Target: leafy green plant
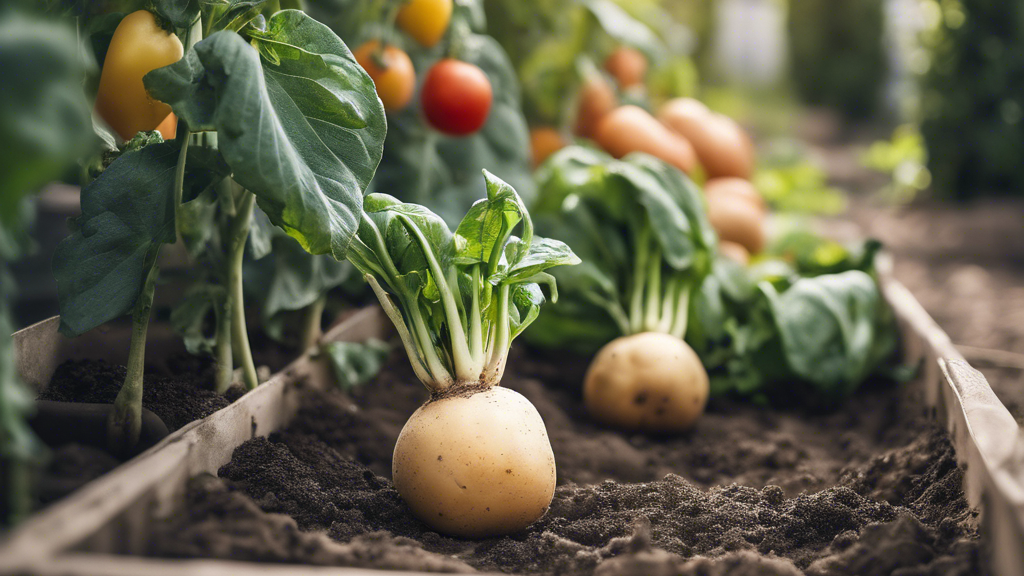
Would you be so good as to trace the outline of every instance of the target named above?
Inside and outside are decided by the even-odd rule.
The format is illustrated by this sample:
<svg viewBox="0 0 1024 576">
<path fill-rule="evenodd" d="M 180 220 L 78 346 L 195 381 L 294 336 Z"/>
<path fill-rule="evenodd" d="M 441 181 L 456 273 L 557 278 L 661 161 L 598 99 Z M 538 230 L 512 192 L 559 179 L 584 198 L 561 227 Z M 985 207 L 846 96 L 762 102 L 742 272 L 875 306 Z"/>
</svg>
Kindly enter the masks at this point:
<svg viewBox="0 0 1024 576">
<path fill-rule="evenodd" d="M 486 171 L 487 199 L 473 205 L 453 234 L 441 218 L 419 205 L 402 203 L 386 194 L 371 194 L 365 198 L 363 220 L 348 259 L 364 274 L 399 333 L 418 378 L 431 390 L 440 391 L 457 384 L 483 383 L 491 386 L 501 379 L 510 342 L 536 319 L 544 299 L 538 283 L 550 284 L 554 293 L 554 279 L 543 271 L 554 266 L 579 263 L 579 259 L 563 242 L 534 236 L 533 224 L 522 200 L 511 186 Z M 522 223 L 522 238 L 512 236 L 513 229 Z"/>
<path fill-rule="evenodd" d="M 890 178 L 889 183 L 880 190 L 880 194 L 890 202 L 903 204 L 911 202 L 920 192 L 928 188 L 931 183 L 931 174 L 927 166 L 927 152 L 921 132 L 912 123 L 896 127 L 890 140 L 880 140 L 873 143 L 862 155 L 861 162 L 865 167 L 886 175 Z"/>
<path fill-rule="evenodd" d="M 0 506 L 0 524 L 11 525 L 24 518 L 31 509 L 31 466 L 41 460 L 45 449 L 27 425 L 26 419 L 33 409 L 33 394 L 19 379 L 14 362 L 12 337 L 13 326 L 8 305 L 16 289 L 6 263 L 16 260 L 31 248 L 26 230 L 34 210 L 25 198 L 70 166 L 79 156 L 88 152 L 94 143 L 90 118 L 90 108 L 81 85 L 91 66 L 81 56 L 75 33 L 71 26 L 20 13 L 8 8 L 0 10 L 0 69 L 4 70 L 4 87 L 0 92 L 0 137 L 8 148 L 0 159 L 0 470 L 0 485 L 3 500 Z"/>
<path fill-rule="evenodd" d="M 882 363 L 894 354 L 896 330 L 889 310 L 874 279 L 874 257 L 881 245 L 871 241 L 847 247 L 802 231 L 783 238 L 766 252 L 767 257 L 747 268 L 721 257 L 696 297 L 696 311 L 686 336 L 708 370 L 712 395 L 731 395 L 792 404 L 833 405 L 852 394 L 867 377 L 882 370 Z"/>
<path fill-rule="evenodd" d="M 696 292 L 708 271 L 717 240 L 704 212 L 700 190 L 682 172 L 650 156 L 638 153 L 618 161 L 598 151 L 570 146 L 554 155 L 539 171 L 540 199 L 534 208 L 541 231 L 565 241 L 585 262 L 580 266 L 555 272 L 566 298 L 552 308 L 542 325 L 527 336 L 540 345 L 564 346 L 591 352 L 616 336 L 656 330 L 683 338 L 691 306 L 691 295 Z"/>
<path fill-rule="evenodd" d="M 369 381 L 378 374 L 390 354 L 391 348 L 387 343 L 376 339 L 370 339 L 364 342 L 331 342 L 326 344 L 323 349 L 330 360 L 338 387 L 344 392 Z"/>
<path fill-rule="evenodd" d="M 133 335 L 126 380 L 109 423 L 110 443 L 118 451 L 135 444 L 139 431 L 146 328 L 158 273 L 157 256 L 161 246 L 182 239 L 206 271 L 206 282 L 218 288 L 190 292 L 190 305 L 202 298 L 217 314 L 213 349 L 217 364 L 216 389 L 223 392 L 231 384 L 234 364 L 241 366 L 244 382 L 250 389 L 258 384 L 247 335 L 243 294 L 243 256 L 251 235 L 255 206 L 307 252 L 344 258 L 358 228 L 363 193 L 379 161 L 386 129 L 383 109 L 370 80 L 341 40 L 325 26 L 295 9 L 276 12 L 266 19 L 260 12 L 271 7 L 267 2 L 190 3 L 183 7 L 170 2 L 157 4 L 160 15 L 192 36 L 202 30 L 210 34 L 205 39 L 192 43 L 181 61 L 146 74 L 145 84 L 152 97 L 170 104 L 180 121 L 177 139 L 124 153 L 82 191 L 83 212 L 75 232 L 59 246 L 54 262 L 61 302 L 62 332 L 73 336 L 132 311 Z"/>
<path fill-rule="evenodd" d="M 833 215 L 842 213 L 847 208 L 847 199 L 844 191 L 829 184 L 827 173 L 810 158 L 802 147 L 790 141 L 778 141 L 769 147 L 753 177 L 753 182 L 766 201 L 776 210 L 783 212 Z"/>
<path fill-rule="evenodd" d="M 562 242 L 535 236 L 532 221 L 519 195 L 505 182 L 484 171 L 487 197 L 471 207 L 453 234 L 441 218 L 422 206 L 404 203 L 384 194 L 369 194 L 364 201 L 365 214 L 348 258 L 364 275 L 400 335 L 416 376 L 433 395 L 407 422 L 396 443 L 393 470 L 394 485 L 414 514 L 440 532 L 465 537 L 480 537 L 516 532 L 541 516 L 552 499 L 555 481 L 554 458 L 542 419 L 532 405 L 518 393 L 497 385 L 504 371 L 510 343 L 537 318 L 545 298 L 538 284 L 548 284 L 555 299 L 555 280 L 544 271 L 555 266 L 579 264 L 579 258 Z M 458 463 L 460 482 L 451 482 L 451 462 Z"/>
</svg>

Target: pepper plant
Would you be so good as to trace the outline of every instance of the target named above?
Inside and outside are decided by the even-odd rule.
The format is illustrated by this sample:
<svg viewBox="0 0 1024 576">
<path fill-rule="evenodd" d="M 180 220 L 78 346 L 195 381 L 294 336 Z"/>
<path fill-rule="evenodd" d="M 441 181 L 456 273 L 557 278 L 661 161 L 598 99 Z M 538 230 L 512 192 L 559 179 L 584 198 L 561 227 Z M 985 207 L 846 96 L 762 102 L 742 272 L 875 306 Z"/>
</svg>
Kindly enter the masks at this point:
<svg viewBox="0 0 1024 576">
<path fill-rule="evenodd" d="M 231 385 L 233 368 L 238 364 L 249 389 L 258 384 L 247 334 L 243 292 L 243 256 L 251 234 L 257 206 L 271 224 L 295 240 L 306 252 L 344 258 L 360 223 L 362 195 L 380 159 L 387 123 L 372 83 L 341 40 L 330 29 L 297 10 L 271 11 L 275 2 L 157 2 L 158 15 L 186 40 L 187 51 L 180 61 L 145 75 L 145 86 L 152 97 L 169 104 L 180 121 L 176 139 L 124 153 L 82 191 L 83 212 L 72 235 L 59 246 L 54 262 L 61 302 L 62 331 L 74 336 L 131 311 L 134 319 L 127 377 L 109 424 L 111 445 L 119 450 L 135 444 L 139 433 L 146 329 L 158 272 L 160 246 L 182 240 L 199 266 L 205 287 L 196 293 L 217 312 L 213 350 L 217 365 L 216 389 L 223 392 Z"/>
</svg>

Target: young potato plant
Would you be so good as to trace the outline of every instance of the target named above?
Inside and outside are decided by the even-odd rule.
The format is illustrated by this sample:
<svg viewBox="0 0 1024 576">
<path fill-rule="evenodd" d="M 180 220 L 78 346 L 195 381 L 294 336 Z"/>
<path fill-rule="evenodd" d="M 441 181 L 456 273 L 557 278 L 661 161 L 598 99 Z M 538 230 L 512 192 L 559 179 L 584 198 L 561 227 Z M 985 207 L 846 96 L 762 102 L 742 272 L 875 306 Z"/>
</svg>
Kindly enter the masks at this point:
<svg viewBox="0 0 1024 576">
<path fill-rule="evenodd" d="M 745 397 L 758 401 L 826 407 L 835 405 L 852 394 L 870 375 L 888 372 L 886 362 L 896 353 L 896 327 L 890 310 L 882 298 L 874 274 L 874 257 L 881 245 L 871 240 L 848 248 L 803 231 L 780 237 L 769 250 L 769 257 L 746 268 L 721 257 L 696 297 L 697 307 L 686 336 L 709 371 L 712 394 Z M 901 377 L 899 369 L 887 375 Z"/>
<path fill-rule="evenodd" d="M 143 81 L 150 96 L 169 105 L 180 122 L 176 140 L 147 145 L 136 151 L 125 152 L 82 190 L 82 215 L 77 219 L 75 232 L 60 245 L 53 261 L 61 303 L 62 331 L 72 337 L 131 311 L 133 328 L 127 375 L 108 425 L 111 447 L 122 451 L 138 442 L 146 330 L 159 270 L 157 264 L 160 247 L 182 239 L 200 268 L 193 274 L 206 282 L 189 293 L 188 306 L 212 306 L 216 317 L 212 348 L 217 365 L 215 389 L 223 392 L 231 385 L 234 366 L 240 366 L 247 388 L 258 384 L 246 327 L 243 288 L 243 256 L 251 235 L 256 208 L 307 252 L 344 258 L 360 223 L 362 195 L 380 160 L 386 127 L 383 109 L 369 78 L 334 32 L 298 10 L 283 10 L 264 17 L 268 2 L 158 4 L 191 13 L 156 14 L 175 25 L 188 48 L 182 60 L 146 74 Z"/>
<path fill-rule="evenodd" d="M 442 219 L 422 206 L 404 203 L 381 193 L 366 196 L 361 226 L 348 258 L 365 276 L 400 335 L 417 378 L 432 392 L 431 399 L 414 413 L 401 432 L 394 451 L 393 478 L 397 490 L 420 519 L 443 533 L 464 537 L 483 537 L 516 532 L 542 516 L 551 501 L 555 484 L 554 457 L 542 419 L 534 407 L 518 393 L 499 387 L 511 341 L 537 318 L 544 297 L 538 284 L 548 284 L 555 299 L 555 281 L 545 270 L 554 266 L 579 264 L 579 258 L 562 242 L 535 236 L 530 216 L 514 188 L 485 171 L 487 197 L 471 207 L 453 234 Z M 521 238 L 511 235 L 520 226 Z"/>
<path fill-rule="evenodd" d="M 692 299 L 710 270 L 717 239 L 704 213 L 700 191 L 681 171 L 647 154 L 632 154 L 618 161 L 603 153 L 579 147 L 569 147 L 553 155 L 538 173 L 541 200 L 534 209 L 540 230 L 567 242 L 584 261 L 584 265 L 555 272 L 565 296 L 543 323 L 528 334 L 535 343 L 590 352 L 603 345 L 589 368 L 584 385 L 584 400 L 593 417 L 618 427 L 663 432 L 687 429 L 702 412 L 708 395 L 708 377 L 695 352 L 683 341 L 693 306 Z"/>
<path fill-rule="evenodd" d="M 44 459 L 45 448 L 25 421 L 33 410 L 34 393 L 17 378 L 12 336 L 14 325 L 8 305 L 14 294 L 15 286 L 6 265 L 30 250 L 31 242 L 26 232 L 35 208 L 26 197 L 69 167 L 94 144 L 89 104 L 81 85 L 91 66 L 81 56 L 74 27 L 17 12 L 9 7 L 0 10 L 0 67 L 4 72 L 4 88 L 0 92 L 0 137 L 7 147 L 0 157 L 0 525 L 14 525 L 31 511 L 31 467 Z"/>
</svg>

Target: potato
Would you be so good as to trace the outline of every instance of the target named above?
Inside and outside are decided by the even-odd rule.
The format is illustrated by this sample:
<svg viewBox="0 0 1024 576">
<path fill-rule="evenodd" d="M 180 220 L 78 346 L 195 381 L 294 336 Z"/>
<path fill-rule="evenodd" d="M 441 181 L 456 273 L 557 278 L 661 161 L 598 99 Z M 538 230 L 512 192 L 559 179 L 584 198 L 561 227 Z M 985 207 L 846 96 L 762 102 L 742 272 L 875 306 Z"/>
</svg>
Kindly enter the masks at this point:
<svg viewBox="0 0 1024 576">
<path fill-rule="evenodd" d="M 734 242 L 744 247 L 751 255 L 760 253 L 764 248 L 766 241 L 764 226 L 765 214 L 747 199 L 729 194 L 715 194 L 707 196 L 707 215 L 710 222 L 718 234 L 720 241 Z"/>
<path fill-rule="evenodd" d="M 719 243 L 718 250 L 721 255 L 745 266 L 749 263 L 750 255 L 746 248 L 739 244 L 728 241 L 720 241 Z"/>
<path fill-rule="evenodd" d="M 691 143 L 708 178 L 726 177 L 730 176 L 748 179 L 752 176 L 754 165 L 754 150 L 750 139 L 738 124 L 730 118 L 712 112 L 703 104 L 691 98 L 677 98 L 667 102 L 659 109 L 657 117 L 664 125 L 685 138 Z"/>
<path fill-rule="evenodd" d="M 590 414 L 597 420 L 619 428 L 657 432 L 676 432 L 690 428 L 704 411 L 709 392 L 708 376 L 697 355 L 686 342 L 669 334 L 645 332 L 615 339 L 603 347 L 595 357 L 587 371 L 584 384 L 584 400 Z"/>
<path fill-rule="evenodd" d="M 441 533 L 464 538 L 481 538 L 518 532 L 543 516 L 552 500 L 556 481 L 555 460 L 543 420 L 530 401 L 514 391 L 496 386 L 485 389 L 472 389 L 430 400 L 411 416 L 397 439 L 393 461 L 393 481 L 396 489 L 417 517 Z"/>
<path fill-rule="evenodd" d="M 638 106 L 626 105 L 615 109 L 601 120 L 594 135 L 594 140 L 607 152 L 616 158 L 620 158 L 632 152 L 644 152 L 659 158 L 685 172 L 690 173 L 697 165 L 697 158 L 692 146 L 686 139 L 670 131 L 646 111 Z"/>
<path fill-rule="evenodd" d="M 730 195 L 743 198 L 754 205 L 763 213 L 767 211 L 766 203 L 761 195 L 750 181 L 736 177 L 720 177 L 706 181 L 704 185 L 704 194 L 709 197 L 715 195 Z"/>
<path fill-rule="evenodd" d="M 617 106 L 617 99 L 613 88 L 605 78 L 596 72 L 592 77 L 587 79 L 580 89 L 577 112 L 575 121 L 574 132 L 577 136 L 586 137 L 592 137 L 597 126 L 602 119 Z"/>
</svg>

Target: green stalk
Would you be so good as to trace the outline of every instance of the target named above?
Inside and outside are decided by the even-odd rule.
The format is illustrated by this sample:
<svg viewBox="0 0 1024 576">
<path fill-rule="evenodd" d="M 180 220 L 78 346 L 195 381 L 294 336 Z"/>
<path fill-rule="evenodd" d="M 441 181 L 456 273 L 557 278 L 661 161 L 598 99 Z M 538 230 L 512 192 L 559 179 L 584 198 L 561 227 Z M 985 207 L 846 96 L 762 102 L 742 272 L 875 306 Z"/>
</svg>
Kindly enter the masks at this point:
<svg viewBox="0 0 1024 576">
<path fill-rule="evenodd" d="M 321 293 L 313 303 L 306 307 L 303 313 L 302 345 L 304 350 L 316 347 L 322 334 L 321 322 L 326 302 L 326 293 Z"/>
<path fill-rule="evenodd" d="M 247 332 L 244 305 L 242 266 L 245 246 L 251 224 L 255 200 L 255 195 L 243 189 L 237 213 L 231 222 L 229 234 L 229 246 L 227 263 L 227 297 L 232 306 L 231 321 L 232 340 L 237 356 L 236 360 L 243 370 L 243 381 L 248 390 L 254 389 L 259 383 L 253 360 Z"/>
<path fill-rule="evenodd" d="M 177 163 L 175 175 L 174 194 L 175 234 L 176 241 L 180 241 L 182 237 L 181 230 L 181 210 L 183 195 L 184 176 L 185 172 L 187 153 L 190 141 L 190 133 L 187 129 L 177 138 L 182 142 Z"/>
<path fill-rule="evenodd" d="M 665 292 L 662 301 L 661 317 L 657 327 L 653 330 L 664 333 L 670 333 L 672 323 L 675 318 L 675 313 L 676 303 L 679 296 L 679 292 L 682 287 L 682 277 L 677 273 L 672 275 L 667 282 Z"/>
<path fill-rule="evenodd" d="M 683 284 L 679 292 L 675 313 L 675 317 L 673 321 L 670 333 L 680 339 L 684 338 L 687 329 L 690 299 L 691 286 L 687 284 Z"/>
<path fill-rule="evenodd" d="M 125 454 L 136 446 L 140 436 L 146 339 L 158 273 L 157 260 L 157 250 L 147 258 L 148 272 L 143 288 L 135 304 L 132 319 L 132 331 L 126 377 L 117 396 L 107 422 L 107 441 L 109 450 L 116 454 Z"/>
<path fill-rule="evenodd" d="M 483 362 L 483 346 L 484 348 L 481 320 L 480 307 L 481 272 L 480 264 L 473 266 L 472 277 L 472 297 L 470 314 L 469 314 L 471 354 L 476 362 Z"/>
<path fill-rule="evenodd" d="M 660 320 L 659 315 L 662 297 L 661 290 L 661 251 L 659 246 L 655 243 L 648 260 L 648 268 L 644 322 L 644 331 L 651 331 L 656 330 Z"/>
<path fill-rule="evenodd" d="M 500 380 L 504 367 L 504 361 L 507 356 L 510 340 L 509 314 L 508 310 L 509 304 L 510 288 L 509 284 L 502 284 L 499 289 L 499 298 L 496 309 L 497 317 L 492 338 L 492 347 L 489 347 L 489 360 L 485 370 L 485 383 L 496 384 Z"/>
<path fill-rule="evenodd" d="M 397 309 L 389 296 L 381 287 L 374 276 L 367 274 L 363 277 L 370 285 L 387 315 L 392 321 L 398 331 L 415 374 L 427 387 L 436 392 L 443 390 L 438 381 L 432 374 L 428 374 L 428 369 L 424 364 L 421 346 L 417 346 L 402 316 L 401 312 Z"/>
<path fill-rule="evenodd" d="M 466 332 L 461 319 L 458 306 L 447 282 L 446 277 L 422 232 L 405 215 L 398 215 L 408 230 L 416 239 L 425 256 L 430 270 L 441 296 L 441 302 L 448 322 L 451 341 L 454 367 L 456 379 L 463 382 L 473 382 L 479 380 L 483 367 L 474 361 L 468 347 Z"/>
<path fill-rule="evenodd" d="M 643 313 L 644 290 L 650 246 L 650 230 L 648 225 L 644 225 L 636 237 L 635 249 L 636 255 L 633 272 L 633 282 L 630 288 L 631 292 L 630 319 L 630 333 L 638 333 L 642 331 Z"/>
<path fill-rule="evenodd" d="M 216 333 L 215 356 L 216 366 L 215 389 L 217 393 L 223 394 L 233 385 L 233 357 L 231 328 L 232 324 L 232 311 L 231 300 L 226 296 L 219 302 L 216 310 Z"/>
<path fill-rule="evenodd" d="M 7 502 L 7 516 L 0 519 L 0 524 L 10 526 L 16 525 L 26 518 L 31 513 L 32 505 L 32 500 L 30 496 L 32 489 L 32 467 L 29 462 L 16 456 L 4 457 L 3 463 L 5 470 L 4 489 Z"/>
</svg>

